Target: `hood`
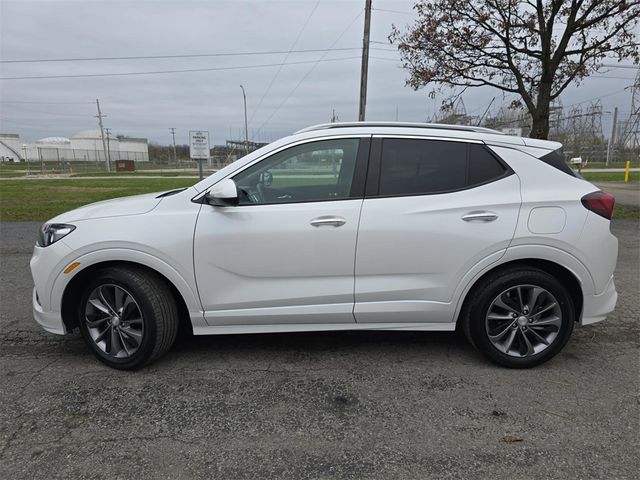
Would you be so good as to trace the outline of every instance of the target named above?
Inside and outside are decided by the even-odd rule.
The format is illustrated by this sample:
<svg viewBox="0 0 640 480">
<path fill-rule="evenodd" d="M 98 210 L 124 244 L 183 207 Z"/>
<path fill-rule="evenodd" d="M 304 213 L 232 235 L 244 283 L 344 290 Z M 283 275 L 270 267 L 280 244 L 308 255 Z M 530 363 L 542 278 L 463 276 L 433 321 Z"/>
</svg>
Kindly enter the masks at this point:
<svg viewBox="0 0 640 480">
<path fill-rule="evenodd" d="M 137 215 L 148 213 L 156 207 L 162 200 L 162 198 L 157 198 L 160 192 L 145 194 L 118 198 L 94 203 L 86 205 L 59 215 L 48 221 L 47 223 L 69 223 L 75 221 L 118 216 Z"/>
</svg>

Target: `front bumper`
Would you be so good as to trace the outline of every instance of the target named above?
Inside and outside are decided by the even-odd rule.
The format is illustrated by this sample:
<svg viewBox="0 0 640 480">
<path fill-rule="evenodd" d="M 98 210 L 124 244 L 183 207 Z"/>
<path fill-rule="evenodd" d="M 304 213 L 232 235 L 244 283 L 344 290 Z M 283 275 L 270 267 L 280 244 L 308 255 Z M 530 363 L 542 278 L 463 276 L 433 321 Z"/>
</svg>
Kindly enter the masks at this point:
<svg viewBox="0 0 640 480">
<path fill-rule="evenodd" d="M 34 287 L 32 296 L 33 316 L 36 321 L 42 328 L 51 333 L 63 335 L 66 331 L 60 312 L 48 312 L 44 311 L 38 300 L 36 290 Z"/>
<path fill-rule="evenodd" d="M 45 248 L 35 245 L 32 257 L 30 261 L 30 267 L 34 284 L 32 299 L 33 318 L 47 331 L 58 334 L 66 333 L 61 313 L 61 297 L 52 298 L 52 291 L 56 280 L 64 269 L 74 257 L 74 253 L 63 241 L 60 240 Z"/>
<path fill-rule="evenodd" d="M 580 321 L 580 325 L 587 325 L 605 320 L 607 315 L 614 310 L 617 300 L 618 295 L 616 290 L 613 275 L 610 279 L 602 294 L 584 296 L 583 307 L 583 312 Z"/>
</svg>

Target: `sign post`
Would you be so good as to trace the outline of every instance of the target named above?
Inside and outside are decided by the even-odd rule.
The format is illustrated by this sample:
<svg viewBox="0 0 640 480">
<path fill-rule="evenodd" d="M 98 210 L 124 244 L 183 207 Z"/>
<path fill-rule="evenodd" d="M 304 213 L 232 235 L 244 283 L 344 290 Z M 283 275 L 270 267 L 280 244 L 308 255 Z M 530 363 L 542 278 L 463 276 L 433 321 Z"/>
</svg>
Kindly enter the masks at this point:
<svg viewBox="0 0 640 480">
<path fill-rule="evenodd" d="M 198 162 L 199 177 L 201 181 L 203 177 L 203 169 L 202 162 L 209 160 L 209 131 L 201 131 L 189 131 L 190 149 L 190 158 Z"/>
</svg>

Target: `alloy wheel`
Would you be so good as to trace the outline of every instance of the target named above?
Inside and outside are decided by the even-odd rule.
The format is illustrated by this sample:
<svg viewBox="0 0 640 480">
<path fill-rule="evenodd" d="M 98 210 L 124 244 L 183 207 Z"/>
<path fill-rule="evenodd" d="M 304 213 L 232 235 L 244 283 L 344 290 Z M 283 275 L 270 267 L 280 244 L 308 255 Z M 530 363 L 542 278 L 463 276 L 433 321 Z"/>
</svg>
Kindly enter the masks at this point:
<svg viewBox="0 0 640 480">
<path fill-rule="evenodd" d="M 485 326 L 488 337 L 495 348 L 505 354 L 515 357 L 527 357 L 540 353 L 549 347 L 557 337 L 562 325 L 562 311 L 557 300 L 548 290 L 536 285 L 517 285 L 504 291 L 494 299 L 489 308 L 486 317 Z"/>
<path fill-rule="evenodd" d="M 120 286 L 112 284 L 104 284 L 95 288 L 89 296 L 85 306 L 85 323 L 90 336 L 97 347 L 107 355 L 117 358 L 127 358 L 133 355 L 141 345 L 144 333 L 144 324 L 140 308 L 132 295 Z"/>
</svg>

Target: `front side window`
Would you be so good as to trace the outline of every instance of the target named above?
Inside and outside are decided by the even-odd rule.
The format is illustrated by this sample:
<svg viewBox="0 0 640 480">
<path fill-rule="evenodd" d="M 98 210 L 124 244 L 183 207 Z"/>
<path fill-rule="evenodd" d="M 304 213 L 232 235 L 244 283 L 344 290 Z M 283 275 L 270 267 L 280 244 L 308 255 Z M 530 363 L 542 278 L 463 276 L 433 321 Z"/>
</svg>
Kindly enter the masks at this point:
<svg viewBox="0 0 640 480">
<path fill-rule="evenodd" d="M 334 139 L 307 143 L 289 148 L 264 159 L 233 177 L 238 188 L 240 205 L 286 203 L 339 200 L 350 198 L 359 142 L 359 139 Z"/>
<path fill-rule="evenodd" d="M 507 170 L 483 145 L 451 141 L 389 138 L 383 140 L 380 173 L 379 196 L 408 195 L 420 195 L 442 193 L 465 189 L 495 180 L 504 176 Z"/>
</svg>

